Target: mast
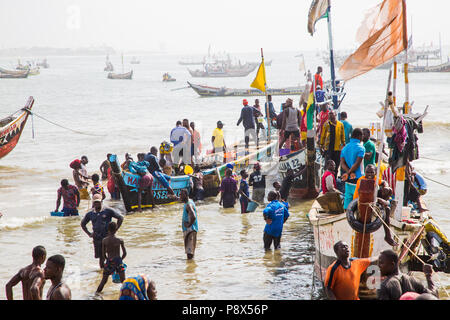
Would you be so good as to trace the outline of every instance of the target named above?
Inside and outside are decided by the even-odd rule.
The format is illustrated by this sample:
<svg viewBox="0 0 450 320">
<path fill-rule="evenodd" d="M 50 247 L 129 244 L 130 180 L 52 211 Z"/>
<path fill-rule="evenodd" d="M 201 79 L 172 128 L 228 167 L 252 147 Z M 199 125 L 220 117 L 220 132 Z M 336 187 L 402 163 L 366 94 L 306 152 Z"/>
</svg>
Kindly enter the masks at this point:
<svg viewBox="0 0 450 320">
<path fill-rule="evenodd" d="M 267 126 L 268 130 L 267 139 L 268 144 L 272 143 L 271 142 L 271 122 L 269 110 L 269 105 L 266 80 L 265 69 L 265 65 L 264 67 L 264 82 L 265 92 L 266 102 L 265 106 L 267 118 Z M 263 48 L 261 48 L 261 52 L 262 62 L 264 64 Z"/>
<path fill-rule="evenodd" d="M 329 42 L 330 58 L 330 62 L 332 89 L 333 94 L 332 96 L 334 107 L 334 109 L 338 109 L 338 118 L 340 121 L 340 106 L 338 106 L 338 101 L 336 91 L 336 81 L 335 68 L 334 61 L 333 40 L 332 33 L 331 12 L 331 0 L 328 0 L 328 11 L 327 15 L 328 29 Z"/>
</svg>

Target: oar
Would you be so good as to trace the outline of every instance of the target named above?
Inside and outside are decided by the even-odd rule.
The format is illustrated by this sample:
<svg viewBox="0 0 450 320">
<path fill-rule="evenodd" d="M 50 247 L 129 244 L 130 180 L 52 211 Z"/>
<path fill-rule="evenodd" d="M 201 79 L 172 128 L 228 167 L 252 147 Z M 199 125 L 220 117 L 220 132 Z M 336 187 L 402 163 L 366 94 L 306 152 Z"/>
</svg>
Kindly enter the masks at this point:
<svg viewBox="0 0 450 320">
<path fill-rule="evenodd" d="M 171 90 L 171 91 L 175 91 L 189 88 L 191 87 L 189 86 L 185 87 L 178 88 L 172 89 Z"/>
</svg>

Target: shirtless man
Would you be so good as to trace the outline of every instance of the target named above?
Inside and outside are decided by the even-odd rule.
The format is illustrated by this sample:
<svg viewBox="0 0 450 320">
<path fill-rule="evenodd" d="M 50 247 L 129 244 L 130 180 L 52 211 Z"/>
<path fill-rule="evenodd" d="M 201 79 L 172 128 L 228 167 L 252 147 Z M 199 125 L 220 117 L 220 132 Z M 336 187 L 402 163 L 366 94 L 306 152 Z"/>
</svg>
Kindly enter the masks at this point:
<svg viewBox="0 0 450 320">
<path fill-rule="evenodd" d="M 71 300 L 71 292 L 70 288 L 66 284 L 62 282 L 62 278 L 65 265 L 65 260 L 63 256 L 59 255 L 55 255 L 48 258 L 45 269 L 44 268 L 45 279 L 49 279 L 52 284 L 47 293 L 46 300 Z"/>
<path fill-rule="evenodd" d="M 108 225 L 108 236 L 102 240 L 102 256 L 100 262 L 103 269 L 103 277 L 98 287 L 96 292 L 99 293 L 103 290 L 104 285 L 107 283 L 109 276 L 116 272 L 119 274 L 120 280 L 122 283 L 125 279 L 125 269 L 123 264 L 123 260 L 127 254 L 124 244 L 123 240 L 116 237 L 115 234 L 117 230 L 117 224 L 114 222 L 110 222 Z M 120 249 L 122 249 L 122 257 L 120 254 Z"/>
<path fill-rule="evenodd" d="M 21 269 L 6 285 L 6 295 L 8 300 L 13 300 L 13 292 L 12 288 L 20 282 L 22 282 L 23 300 L 41 300 L 42 298 L 43 290 L 42 290 L 45 283 L 44 277 L 44 273 L 41 266 L 44 262 L 46 258 L 46 249 L 42 246 L 37 246 L 32 250 L 33 263 Z"/>
</svg>

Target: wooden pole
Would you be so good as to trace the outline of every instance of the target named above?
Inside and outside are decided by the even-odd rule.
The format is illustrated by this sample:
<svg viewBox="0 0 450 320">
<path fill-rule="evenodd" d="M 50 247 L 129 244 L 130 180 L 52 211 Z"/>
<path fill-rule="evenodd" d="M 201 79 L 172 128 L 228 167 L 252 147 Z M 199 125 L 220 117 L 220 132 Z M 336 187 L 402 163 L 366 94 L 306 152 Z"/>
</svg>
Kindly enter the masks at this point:
<svg viewBox="0 0 450 320">
<path fill-rule="evenodd" d="M 269 104 L 268 97 L 266 80 L 265 69 L 263 52 L 263 48 L 261 48 L 261 54 L 263 67 L 264 83 L 265 90 L 266 104 L 265 106 L 267 118 L 267 126 L 268 130 L 267 139 L 268 144 L 272 143 L 271 142 L 271 122 L 269 110 Z"/>
</svg>

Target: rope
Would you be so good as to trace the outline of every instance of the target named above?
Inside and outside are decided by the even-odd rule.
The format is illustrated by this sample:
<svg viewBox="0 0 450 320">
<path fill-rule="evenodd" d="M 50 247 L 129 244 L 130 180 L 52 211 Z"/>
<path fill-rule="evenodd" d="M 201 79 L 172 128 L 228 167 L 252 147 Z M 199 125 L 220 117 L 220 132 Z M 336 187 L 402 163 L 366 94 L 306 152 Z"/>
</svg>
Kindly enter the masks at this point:
<svg viewBox="0 0 450 320">
<path fill-rule="evenodd" d="M 426 264 L 422 259 L 417 256 L 415 252 L 414 252 L 409 248 L 411 247 L 413 243 L 409 246 L 406 245 L 396 234 L 386 223 L 382 218 L 380 214 L 379 213 L 380 209 L 375 205 L 371 204 L 370 206 L 373 210 L 374 213 L 379 217 L 382 222 L 391 232 L 391 234 L 393 234 L 404 246 L 416 259 L 424 265 Z M 437 278 L 437 280 L 439 284 L 444 290 L 448 298 L 450 296 L 445 287 L 440 280 L 439 274 L 436 272 L 435 274 Z"/>
<path fill-rule="evenodd" d="M 72 129 L 61 125 L 46 118 L 26 108 L 23 108 L 32 115 L 36 116 L 41 119 L 66 130 L 71 131 L 78 134 L 93 136 L 108 136 L 105 134 L 96 134 L 84 132 L 77 130 Z"/>
<path fill-rule="evenodd" d="M 432 179 L 426 176 L 420 171 L 419 171 L 425 179 L 429 180 L 433 182 L 441 185 L 445 187 L 450 188 L 450 185 L 447 185 L 438 181 Z"/>
</svg>

